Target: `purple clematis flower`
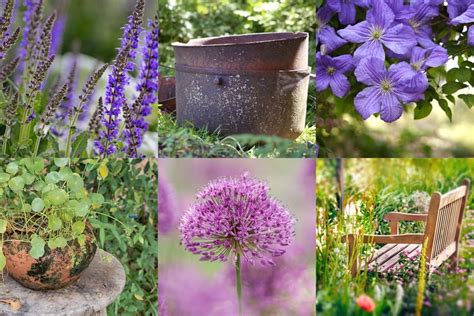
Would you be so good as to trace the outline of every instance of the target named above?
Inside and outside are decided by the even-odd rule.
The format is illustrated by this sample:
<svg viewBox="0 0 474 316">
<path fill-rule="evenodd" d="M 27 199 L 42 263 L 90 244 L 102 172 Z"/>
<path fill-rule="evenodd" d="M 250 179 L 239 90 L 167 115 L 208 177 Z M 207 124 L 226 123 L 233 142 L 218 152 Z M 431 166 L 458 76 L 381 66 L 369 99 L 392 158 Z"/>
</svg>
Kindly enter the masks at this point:
<svg viewBox="0 0 474 316">
<path fill-rule="evenodd" d="M 428 87 L 428 79 L 426 75 L 426 70 L 431 67 L 438 67 L 444 64 L 448 61 L 448 54 L 446 49 L 440 46 L 435 46 L 428 49 L 417 47 L 414 48 L 411 56 L 410 63 L 402 62 L 399 64 L 404 73 L 403 81 L 406 80 L 406 83 L 409 89 L 417 91 L 426 90 Z"/>
<path fill-rule="evenodd" d="M 344 29 L 338 31 L 339 35 L 350 42 L 357 43 L 364 43 L 355 50 L 354 57 L 358 60 L 367 57 L 375 57 L 384 60 L 385 58 L 384 46 L 396 54 L 404 54 L 410 51 L 416 44 L 416 38 L 412 29 L 403 23 L 394 23 L 395 15 L 389 6 L 384 1 L 374 1 L 373 7 L 367 11 L 366 20 L 353 26 L 348 26 Z"/>
<path fill-rule="evenodd" d="M 439 14 L 439 10 L 438 6 L 429 3 L 425 3 L 419 0 L 420 1 L 413 1 L 408 5 L 403 7 L 396 15 L 396 21 L 401 22 L 408 26 L 412 28 L 415 34 L 418 44 L 426 48 L 436 45 L 432 40 L 432 30 L 430 25 L 430 21 Z"/>
<path fill-rule="evenodd" d="M 347 41 L 339 37 L 333 27 L 327 25 L 331 19 L 335 12 L 327 5 L 325 5 L 318 10 L 317 11 L 317 16 L 316 21 L 317 25 L 316 40 L 316 45 L 318 45 L 320 40 L 321 46 L 321 52 L 329 53 L 335 50 L 343 45 L 347 43 Z"/>
<path fill-rule="evenodd" d="M 316 56 L 316 90 L 321 91 L 326 90 L 329 86 L 334 94 L 340 98 L 347 94 L 350 88 L 350 84 L 347 77 L 343 74 L 354 69 L 354 63 L 351 55 L 342 55 L 334 58 L 327 55 L 323 55 L 318 52 Z"/>
<path fill-rule="evenodd" d="M 383 60 L 377 58 L 371 57 L 362 60 L 356 68 L 355 73 L 357 80 L 369 86 L 359 93 L 355 98 L 355 107 L 358 113 L 365 119 L 369 118 L 373 114 L 380 113 L 381 119 L 386 122 L 392 122 L 400 118 L 403 112 L 403 104 L 423 99 L 423 95 L 424 89 L 409 89 L 405 80 L 406 70 L 401 63 L 391 65 L 387 72 Z"/>
<path fill-rule="evenodd" d="M 448 7 L 448 12 L 450 19 L 450 23 L 453 25 L 468 24 L 474 22 L 474 0 L 450 0 Z M 474 31 L 471 25 L 468 30 L 468 45 L 474 46 Z"/>
<path fill-rule="evenodd" d="M 370 0 L 327 0 L 327 4 L 333 11 L 338 13 L 338 16 L 340 23 L 346 25 L 355 23 L 356 17 L 356 10 L 355 6 L 361 6 L 366 7 L 370 4 Z"/>
</svg>

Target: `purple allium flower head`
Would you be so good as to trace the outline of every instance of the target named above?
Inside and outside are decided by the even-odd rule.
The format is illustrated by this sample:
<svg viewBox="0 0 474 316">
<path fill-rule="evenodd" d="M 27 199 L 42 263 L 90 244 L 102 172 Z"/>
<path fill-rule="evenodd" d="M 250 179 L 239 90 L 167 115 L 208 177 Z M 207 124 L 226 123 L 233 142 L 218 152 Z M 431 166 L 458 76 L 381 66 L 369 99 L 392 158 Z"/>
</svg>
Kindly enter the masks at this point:
<svg viewBox="0 0 474 316">
<path fill-rule="evenodd" d="M 371 57 L 362 60 L 356 68 L 355 71 L 356 80 L 370 86 L 359 92 L 354 101 L 357 112 L 365 119 L 369 118 L 373 113 L 380 113 L 381 119 L 387 122 L 392 122 L 399 118 L 403 112 L 403 103 L 407 103 L 423 99 L 423 95 L 424 89 L 420 88 L 410 90 L 405 79 L 406 75 L 406 71 L 405 66 L 401 63 L 391 65 L 387 72 L 383 60 L 377 58 Z"/>
<path fill-rule="evenodd" d="M 426 75 L 426 70 L 431 67 L 438 67 L 445 64 L 448 60 L 448 54 L 445 48 L 437 45 L 427 49 L 416 47 L 413 49 L 410 60 L 410 64 L 403 62 L 400 63 L 400 68 L 403 72 L 404 76 L 401 80 L 406 81 L 408 89 L 415 90 L 424 91 L 429 87 L 428 79 Z"/>
<path fill-rule="evenodd" d="M 338 34 L 349 42 L 358 43 L 364 43 L 354 51 L 354 57 L 358 60 L 367 57 L 376 57 L 383 60 L 385 59 L 384 45 L 386 47 L 396 54 L 404 54 L 410 51 L 416 44 L 416 40 L 415 35 L 412 29 L 403 23 L 393 23 L 395 19 L 395 15 L 388 5 L 383 1 L 374 1 L 373 6 L 367 11 L 366 20 L 357 24 L 338 31 Z"/>
<path fill-rule="evenodd" d="M 355 23 L 356 14 L 356 10 L 355 5 L 367 7 L 370 3 L 370 0 L 327 0 L 327 4 L 333 11 L 338 13 L 340 23 L 346 25 Z"/>
<path fill-rule="evenodd" d="M 321 50 L 325 53 L 329 53 L 335 50 L 343 45 L 347 43 L 347 41 L 339 37 L 336 32 L 334 28 L 328 25 L 329 22 L 334 14 L 334 11 L 327 5 L 325 5 L 317 11 L 317 16 L 316 20 L 317 22 L 316 45 L 321 43 Z"/>
<path fill-rule="evenodd" d="M 290 212 L 268 194 L 268 186 L 264 183 L 252 178 L 246 173 L 238 178 L 222 178 L 209 183 L 202 191 L 197 194 L 198 202 L 183 215 L 179 228 L 182 235 L 182 243 L 187 250 L 195 254 L 201 255 L 201 261 L 226 261 L 231 253 L 235 259 L 239 254 L 247 261 L 251 263 L 258 259 L 261 264 L 275 264 L 270 257 L 276 257 L 285 253 L 282 247 L 288 246 L 291 242 L 295 233 L 294 228 L 295 221 Z"/>
<path fill-rule="evenodd" d="M 174 193 L 172 189 L 166 179 L 159 175 L 158 182 L 158 189 L 159 187 L 158 196 L 158 216 L 159 234 L 165 234 L 171 231 L 175 221 L 175 214 L 174 216 L 176 206 Z"/>
<path fill-rule="evenodd" d="M 351 55 L 344 55 L 333 57 L 327 55 L 323 55 L 318 52 L 316 56 L 316 87 L 317 91 L 321 91 L 325 90 L 329 87 L 331 87 L 332 92 L 337 96 L 341 98 L 346 95 L 350 88 L 350 84 L 348 78 L 343 74 L 354 69 L 353 59 Z"/>
</svg>

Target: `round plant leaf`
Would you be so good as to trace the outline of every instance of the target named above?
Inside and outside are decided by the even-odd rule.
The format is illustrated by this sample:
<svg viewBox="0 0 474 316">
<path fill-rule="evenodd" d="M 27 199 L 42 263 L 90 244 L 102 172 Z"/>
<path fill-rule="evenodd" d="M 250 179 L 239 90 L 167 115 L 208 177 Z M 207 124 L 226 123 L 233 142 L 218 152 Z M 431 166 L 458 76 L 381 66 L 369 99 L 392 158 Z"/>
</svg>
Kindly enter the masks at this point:
<svg viewBox="0 0 474 316">
<path fill-rule="evenodd" d="M 98 170 L 99 174 L 102 179 L 104 179 L 108 176 L 109 172 L 107 165 L 104 163 L 103 163 L 99 166 Z"/>
<path fill-rule="evenodd" d="M 26 185 L 32 185 L 35 180 L 35 176 L 29 173 L 26 172 L 22 174 L 22 178 L 24 179 Z"/>
<path fill-rule="evenodd" d="M 61 189 L 56 189 L 49 191 L 45 194 L 44 198 L 52 205 L 57 206 L 62 204 L 66 202 L 69 198 L 69 196 L 67 192 Z"/>
<path fill-rule="evenodd" d="M 12 175 L 14 175 L 18 172 L 19 168 L 18 164 L 14 162 L 10 162 L 7 166 L 6 168 L 6 172 Z"/>
<path fill-rule="evenodd" d="M 83 179 L 78 175 L 76 174 L 71 175 L 73 176 L 68 177 L 67 182 L 67 184 L 68 186 L 71 191 L 76 192 L 82 189 L 83 189 L 84 185 Z"/>
<path fill-rule="evenodd" d="M 69 162 L 69 158 L 54 158 L 54 164 L 58 167 L 60 168 L 66 166 Z"/>
<path fill-rule="evenodd" d="M 44 201 L 40 198 L 36 198 L 32 201 L 31 206 L 33 211 L 36 212 L 40 212 L 44 209 L 45 205 Z"/>
<path fill-rule="evenodd" d="M 50 184 L 54 184 L 58 183 L 61 179 L 60 174 L 57 172 L 53 171 L 53 172 L 48 173 L 45 178 L 46 183 Z"/>
<path fill-rule="evenodd" d="M 54 249 L 59 248 L 63 248 L 67 245 L 67 241 L 64 237 L 60 236 L 59 237 L 50 239 L 48 242 L 48 244 L 49 248 Z"/>
<path fill-rule="evenodd" d="M 82 234 L 78 236 L 77 239 L 78 242 L 81 247 L 85 245 L 86 238 L 84 234 Z"/>
<path fill-rule="evenodd" d="M 7 222 L 8 224 L 7 220 L 3 219 L 0 219 L 0 234 L 2 234 L 6 232 Z"/>
<path fill-rule="evenodd" d="M 55 215 L 49 215 L 48 218 L 48 228 L 54 231 L 60 230 L 62 227 L 63 226 L 62 221 L 60 218 Z"/>
<path fill-rule="evenodd" d="M 10 179 L 8 184 L 11 190 L 17 192 L 23 190 L 25 183 L 24 179 L 20 176 L 18 176 L 11 179 Z"/>
<path fill-rule="evenodd" d="M 84 199 L 80 201 L 79 200 L 75 211 L 75 215 L 79 217 L 83 217 L 87 215 L 89 211 L 90 203 L 88 200 Z"/>
<path fill-rule="evenodd" d="M 63 167 L 59 170 L 59 174 L 60 176 L 62 181 L 66 181 L 69 177 L 73 175 L 73 174 L 72 170 L 68 167 Z"/>
<path fill-rule="evenodd" d="M 31 244 L 31 248 L 29 252 L 29 253 L 34 259 L 38 259 L 42 257 L 44 255 L 45 251 L 44 247 L 46 243 L 45 242 L 41 237 L 36 234 L 34 234 L 33 236 L 32 234 Z"/>
<path fill-rule="evenodd" d="M 98 193 L 91 193 L 90 195 L 89 193 L 89 198 L 92 203 L 92 206 L 95 208 L 97 208 L 101 206 L 104 202 L 104 200 L 105 200 L 103 195 Z"/>
<path fill-rule="evenodd" d="M 6 173 L 2 173 L 4 172 L 0 173 L 0 183 L 5 183 L 9 181 L 10 177 L 10 175 Z"/>
<path fill-rule="evenodd" d="M 44 162 L 42 158 L 27 158 L 24 160 L 24 164 L 29 171 L 34 174 L 39 174 L 44 168 Z"/>
<path fill-rule="evenodd" d="M 6 264 L 6 259 L 3 253 L 2 249 L 0 249 L 0 271 L 1 271 L 5 268 Z"/>
<path fill-rule="evenodd" d="M 85 223 L 81 221 L 76 221 L 72 226 L 72 230 L 74 234 L 79 235 L 83 233 L 85 229 Z"/>
</svg>

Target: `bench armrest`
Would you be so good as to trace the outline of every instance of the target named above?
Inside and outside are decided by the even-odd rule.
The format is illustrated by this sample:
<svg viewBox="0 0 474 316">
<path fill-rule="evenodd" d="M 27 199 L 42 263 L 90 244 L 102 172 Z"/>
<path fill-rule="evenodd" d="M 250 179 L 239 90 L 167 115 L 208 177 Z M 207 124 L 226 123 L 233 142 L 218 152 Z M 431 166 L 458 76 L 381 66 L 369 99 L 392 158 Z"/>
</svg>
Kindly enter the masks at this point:
<svg viewBox="0 0 474 316">
<path fill-rule="evenodd" d="M 399 222 L 402 221 L 422 221 L 426 222 L 428 217 L 428 214 L 414 214 L 410 213 L 394 212 L 389 212 L 391 213 L 387 213 L 384 217 L 385 220 L 389 221 L 390 226 L 391 230 L 391 234 L 396 235 L 398 234 Z"/>
<path fill-rule="evenodd" d="M 422 244 L 424 241 L 424 234 L 412 234 L 390 235 L 366 235 L 358 236 L 350 234 L 343 237 L 342 241 L 345 242 L 353 243 L 357 238 L 359 242 L 366 243 L 373 243 L 386 244 L 390 243 L 403 244 Z"/>
</svg>

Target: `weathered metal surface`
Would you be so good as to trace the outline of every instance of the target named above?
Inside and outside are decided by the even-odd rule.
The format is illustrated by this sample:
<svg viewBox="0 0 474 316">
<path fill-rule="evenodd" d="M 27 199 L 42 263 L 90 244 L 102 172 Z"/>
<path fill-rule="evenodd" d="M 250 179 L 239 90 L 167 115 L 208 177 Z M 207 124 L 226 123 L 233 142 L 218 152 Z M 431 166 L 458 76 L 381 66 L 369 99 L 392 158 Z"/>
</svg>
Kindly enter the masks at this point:
<svg viewBox="0 0 474 316">
<path fill-rule="evenodd" d="M 175 95 L 176 77 L 160 77 L 159 86 L 159 102 L 162 106 L 162 110 L 168 113 L 174 112 L 176 109 L 176 93 Z"/>
<path fill-rule="evenodd" d="M 188 44 L 174 43 L 176 62 L 176 88 L 177 118 L 178 122 L 190 121 L 197 127 L 219 132 L 224 135 L 246 133 L 275 135 L 287 138 L 295 138 L 302 132 L 305 122 L 307 93 L 309 81 L 308 56 L 308 33 L 262 33 L 191 40 Z"/>
<path fill-rule="evenodd" d="M 123 290 L 126 278 L 123 267 L 117 259 L 104 251 L 99 250 L 90 266 L 85 271 L 78 282 L 68 287 L 54 291 L 37 291 L 26 288 L 15 281 L 4 271 L 2 272 L 5 277 L 4 283 L 0 277 L 0 315 L 11 316 L 9 315 L 39 316 L 43 315 L 74 316 L 106 315 L 106 307 L 112 303 L 120 294 Z"/>
</svg>

